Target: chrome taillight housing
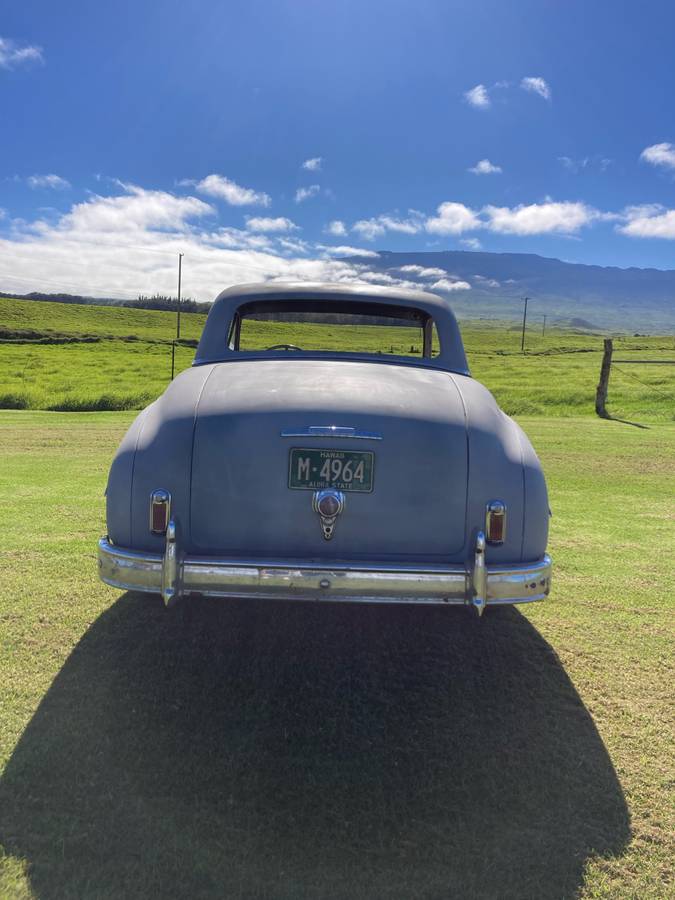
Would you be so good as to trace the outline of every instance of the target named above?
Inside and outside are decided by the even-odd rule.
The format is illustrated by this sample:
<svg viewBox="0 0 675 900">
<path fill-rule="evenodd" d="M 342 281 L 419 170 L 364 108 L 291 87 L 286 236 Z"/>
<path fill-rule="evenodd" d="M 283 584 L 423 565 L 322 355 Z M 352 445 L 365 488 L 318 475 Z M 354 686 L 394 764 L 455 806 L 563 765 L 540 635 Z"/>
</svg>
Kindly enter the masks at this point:
<svg viewBox="0 0 675 900">
<path fill-rule="evenodd" d="M 155 534 L 165 534 L 169 523 L 170 517 L 171 497 L 169 492 L 163 489 L 159 489 L 152 492 L 150 500 L 150 508 L 149 523 L 150 531 Z"/>
<path fill-rule="evenodd" d="M 486 516 L 485 531 L 486 539 L 489 544 L 495 545 L 504 544 L 506 533 L 506 506 L 501 500 L 494 500 L 489 502 L 486 509 Z"/>
</svg>

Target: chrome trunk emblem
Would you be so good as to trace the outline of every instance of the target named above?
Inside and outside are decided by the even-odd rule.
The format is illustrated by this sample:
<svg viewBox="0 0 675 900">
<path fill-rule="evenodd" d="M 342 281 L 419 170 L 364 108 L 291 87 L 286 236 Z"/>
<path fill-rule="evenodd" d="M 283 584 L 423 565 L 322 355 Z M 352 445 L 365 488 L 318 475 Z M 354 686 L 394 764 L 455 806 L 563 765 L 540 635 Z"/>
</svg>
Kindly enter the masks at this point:
<svg viewBox="0 0 675 900">
<path fill-rule="evenodd" d="M 315 491 L 313 495 L 312 505 L 315 512 L 319 514 L 321 520 L 321 524 L 324 540 L 331 540 L 336 520 L 343 510 L 345 503 L 345 496 L 343 492 L 326 488 L 325 490 Z"/>
</svg>

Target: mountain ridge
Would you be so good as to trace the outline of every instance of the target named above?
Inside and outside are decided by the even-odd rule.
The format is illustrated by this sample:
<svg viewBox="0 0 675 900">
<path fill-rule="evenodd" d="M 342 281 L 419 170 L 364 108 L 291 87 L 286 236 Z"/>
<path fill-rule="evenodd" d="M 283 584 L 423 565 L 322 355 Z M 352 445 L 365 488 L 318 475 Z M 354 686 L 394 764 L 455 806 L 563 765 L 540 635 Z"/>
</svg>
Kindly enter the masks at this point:
<svg viewBox="0 0 675 900">
<path fill-rule="evenodd" d="M 527 295 L 531 302 L 531 314 L 566 322 L 574 318 L 590 320 L 599 328 L 630 331 L 638 330 L 675 331 L 675 270 L 576 263 L 536 254 L 457 250 L 425 251 L 398 251 L 380 250 L 377 257 L 368 259 L 369 268 L 410 281 L 451 298 L 453 308 L 461 317 L 516 318 L 522 314 L 522 299 Z M 400 269 L 404 266 L 444 269 L 449 279 L 468 282 L 471 288 L 466 290 L 444 290 L 442 286 L 435 286 L 433 277 Z M 363 258 L 349 256 L 342 259 L 353 264 L 363 263 Z"/>
</svg>

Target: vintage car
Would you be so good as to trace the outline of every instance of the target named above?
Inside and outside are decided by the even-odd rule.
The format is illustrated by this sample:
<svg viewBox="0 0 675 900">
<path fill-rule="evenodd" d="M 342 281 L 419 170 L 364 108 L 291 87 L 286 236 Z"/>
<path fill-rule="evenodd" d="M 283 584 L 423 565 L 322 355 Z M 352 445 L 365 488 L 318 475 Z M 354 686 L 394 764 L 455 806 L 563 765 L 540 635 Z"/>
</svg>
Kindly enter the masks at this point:
<svg viewBox="0 0 675 900">
<path fill-rule="evenodd" d="M 546 553 L 549 513 L 546 485 L 538 459 L 526 435 L 497 405 L 489 391 L 470 376 L 456 319 L 446 301 L 430 293 L 366 286 L 269 283 L 232 288 L 220 294 L 209 313 L 192 367 L 176 377 L 157 400 L 140 413 L 124 438 L 113 461 L 107 487 L 107 537 L 98 542 L 101 580 L 117 588 L 160 594 L 168 605 L 193 594 L 223 597 L 430 604 L 466 604 L 482 614 L 486 606 L 540 601 L 550 593 L 551 561 Z"/>
</svg>

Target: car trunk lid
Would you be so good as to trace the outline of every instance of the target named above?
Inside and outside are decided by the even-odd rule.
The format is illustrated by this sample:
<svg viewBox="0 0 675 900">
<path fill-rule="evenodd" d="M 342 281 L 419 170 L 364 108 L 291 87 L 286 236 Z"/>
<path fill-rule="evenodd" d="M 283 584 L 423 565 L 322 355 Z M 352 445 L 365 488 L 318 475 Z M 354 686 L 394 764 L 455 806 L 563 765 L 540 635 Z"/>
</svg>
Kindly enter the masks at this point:
<svg viewBox="0 0 675 900">
<path fill-rule="evenodd" d="M 452 560 L 464 547 L 468 467 L 466 425 L 461 397 L 449 373 L 414 366 L 339 360 L 270 360 L 226 362 L 215 366 L 200 399 L 195 426 L 191 482 L 190 543 L 196 553 L 256 558 L 370 560 Z M 318 513 L 313 508 L 313 489 L 289 488 L 291 450 L 374 453 L 372 491 L 345 491 L 345 507 L 338 517 L 330 540 L 325 540 Z M 353 457 L 354 468 L 363 457 Z"/>
</svg>

